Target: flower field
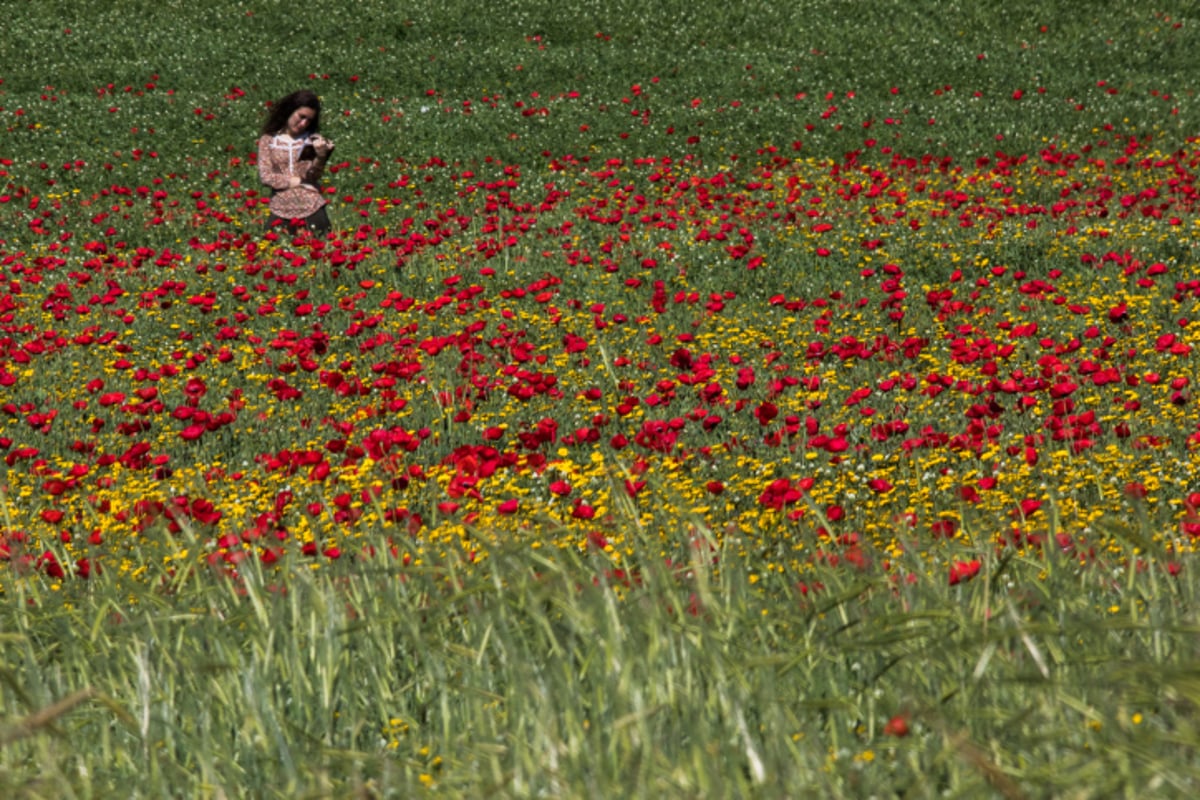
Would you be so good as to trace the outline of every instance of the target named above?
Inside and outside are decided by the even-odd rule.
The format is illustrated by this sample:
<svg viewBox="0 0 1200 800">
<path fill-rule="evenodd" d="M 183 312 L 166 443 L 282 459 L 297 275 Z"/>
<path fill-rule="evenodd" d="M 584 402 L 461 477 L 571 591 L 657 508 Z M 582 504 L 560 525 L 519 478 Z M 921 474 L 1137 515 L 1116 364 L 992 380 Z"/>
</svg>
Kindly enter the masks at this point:
<svg viewBox="0 0 1200 800">
<path fill-rule="evenodd" d="M 1200 111 L 1185 54 L 1195 49 L 1197 20 L 1174 10 L 1126 2 L 1101 22 L 1024 6 L 933 21 L 896 3 L 892 39 L 872 45 L 854 37 L 882 20 L 839 20 L 829 4 L 708 21 L 683 8 L 623 13 L 582 3 L 575 26 L 550 7 L 513 9 L 513 30 L 493 39 L 481 22 L 439 20 L 432 5 L 375 25 L 329 8 L 342 48 L 314 41 L 308 59 L 244 65 L 206 39 L 170 49 L 154 6 L 133 33 L 100 10 L 66 22 L 23 7 L 30 58 L 0 51 L 0 787 L 28 797 L 137 791 L 148 796 L 405 796 L 417 790 L 457 795 L 847 796 L 1188 794 L 1198 782 L 1195 551 L 1200 541 L 1200 252 Z M 301 84 L 321 92 L 336 153 L 325 186 L 334 234 L 268 234 L 252 142 L 267 102 Z M 264 50 L 285 38 L 283 11 L 222 2 L 184 15 Z M 657 50 L 637 22 L 643 12 L 682 44 Z M 135 33 L 149 50 L 136 65 L 113 54 Z"/>
<path fill-rule="evenodd" d="M 42 197 L 18 191 L 7 199 L 29 213 L 28 233 L 5 247 L 4 449 L 9 520 L 4 553 L 15 574 L 35 568 L 56 579 L 97 569 L 144 572 L 144 557 L 236 567 L 246 557 L 272 562 L 290 547 L 318 559 L 365 553 L 421 560 L 457 549 L 476 559 L 501 540 L 551 548 L 600 549 L 619 568 L 629 530 L 654 530 L 667 558 L 685 559 L 700 530 L 735 538 L 746 569 L 801 576 L 814 558 L 840 557 L 886 570 L 906 550 L 944 571 L 955 544 L 1072 551 L 1085 562 L 1109 544 L 1101 521 L 1144 515 L 1169 553 L 1186 552 L 1200 532 L 1194 454 L 1200 439 L 1192 382 L 1200 285 L 1188 243 L 1197 229 L 1196 155 L 1117 135 L 1078 148 L 957 163 L 871 152 L 835 162 L 765 153 L 750 167 L 712 170 L 683 159 L 553 159 L 533 167 L 494 166 L 489 177 L 428 163 L 398 178 L 394 197 L 334 200 L 347 228 L 328 241 L 255 235 L 257 206 L 166 188 L 116 187 L 41 215 Z M 101 235 L 76 243 L 71 215 L 119 210 L 149 219 L 181 207 L 201 232 L 176 247 L 139 247 Z M 429 179 L 453 184 L 455 205 L 430 208 L 411 188 Z"/>
</svg>

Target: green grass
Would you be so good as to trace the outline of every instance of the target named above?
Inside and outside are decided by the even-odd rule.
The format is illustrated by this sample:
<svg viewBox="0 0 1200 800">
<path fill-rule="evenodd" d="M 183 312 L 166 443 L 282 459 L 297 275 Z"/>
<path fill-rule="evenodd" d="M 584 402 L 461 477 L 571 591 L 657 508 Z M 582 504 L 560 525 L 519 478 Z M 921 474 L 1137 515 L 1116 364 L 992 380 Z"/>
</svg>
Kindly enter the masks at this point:
<svg viewBox="0 0 1200 800">
<path fill-rule="evenodd" d="M 628 582 L 585 557 L 498 553 L 482 567 L 453 558 L 418 569 L 347 560 L 317 570 L 295 561 L 268 575 L 251 566 L 235 584 L 200 574 L 159 575 L 138 593 L 105 578 L 55 590 L 22 583 L 6 597 L 0 646 L 6 725 L 0 732 L 0 784 L 9 796 L 408 796 L 428 781 L 450 796 L 1011 796 L 1184 796 L 1197 785 L 1195 705 L 1200 701 L 1195 580 L 1167 577 L 1156 559 L 1144 570 L 1123 570 L 1124 553 L 1084 571 L 1068 559 L 989 563 L 989 578 L 951 587 L 941 574 L 898 585 L 842 568 L 815 568 L 805 595 L 791 581 L 765 574 L 752 586 L 731 543 L 719 556 L 732 567 L 716 573 L 705 557 L 668 569 L 649 540 L 638 539 Z M 21 728 L 22 720 L 84 688 L 93 694 L 71 709 Z M 906 717 L 908 736 L 888 735 L 889 719 Z"/>
<path fill-rule="evenodd" d="M 113 5 L 0 3 L 10 31 L 0 44 L 0 122 L 17 123 L 6 132 L 6 153 L 56 164 L 66 159 L 121 163 L 134 148 L 159 151 L 159 158 L 129 165 L 135 174 L 201 173 L 251 150 L 263 103 L 303 85 L 314 85 L 332 111 L 328 127 L 350 159 L 421 163 L 431 156 L 472 163 L 486 156 L 523 164 L 543 152 L 585 154 L 599 147 L 606 157 L 699 155 L 719 164 L 771 144 L 784 150 L 801 141 L 804 155 L 835 158 L 862 147 L 865 121 L 881 143 L 910 153 L 943 152 L 964 159 L 996 150 L 1035 152 L 1047 140 L 1080 141 L 1105 125 L 1182 140 L 1200 128 L 1191 55 L 1200 45 L 1195 8 L 1188 2 L 1039 3 L 963 4 L 821 0 L 787 4 L 537 2 L 496 4 L 479 14 L 477 4 L 309 3 L 301 14 L 289 3 L 131 2 Z M 107 175 L 92 169 L 74 179 L 84 191 L 103 185 Z M 43 177 L 20 162 L 10 170 L 19 185 Z M 380 176 L 343 175 L 338 182 L 352 190 Z M 549 116 L 521 117 L 517 102 L 548 109 Z M 650 112 L 645 125 L 629 112 Z"/>
</svg>

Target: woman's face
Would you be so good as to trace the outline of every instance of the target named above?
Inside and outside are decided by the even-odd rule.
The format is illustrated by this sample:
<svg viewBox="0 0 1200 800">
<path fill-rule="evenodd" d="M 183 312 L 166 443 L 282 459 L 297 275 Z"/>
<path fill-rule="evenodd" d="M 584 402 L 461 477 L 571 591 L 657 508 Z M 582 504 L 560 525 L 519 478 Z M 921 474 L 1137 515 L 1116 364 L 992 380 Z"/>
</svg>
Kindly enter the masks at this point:
<svg viewBox="0 0 1200 800">
<path fill-rule="evenodd" d="M 308 129 L 316 115 L 315 110 L 307 106 L 303 106 L 296 109 L 288 118 L 286 131 L 288 135 L 295 137 L 299 137 Z"/>
</svg>

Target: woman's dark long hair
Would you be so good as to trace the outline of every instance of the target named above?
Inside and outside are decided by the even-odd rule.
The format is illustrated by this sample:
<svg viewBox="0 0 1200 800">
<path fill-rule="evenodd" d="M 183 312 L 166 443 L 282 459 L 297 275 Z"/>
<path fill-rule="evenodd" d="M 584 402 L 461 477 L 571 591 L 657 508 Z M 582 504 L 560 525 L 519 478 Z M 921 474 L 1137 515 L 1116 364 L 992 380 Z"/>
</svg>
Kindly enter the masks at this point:
<svg viewBox="0 0 1200 800">
<path fill-rule="evenodd" d="M 321 106 L 319 98 L 314 92 L 305 89 L 294 92 L 273 103 L 262 129 L 261 134 L 277 134 L 286 129 L 288 120 L 294 111 L 303 107 L 311 108 L 315 114 L 307 128 L 306 133 L 317 133 L 320 127 Z"/>
</svg>

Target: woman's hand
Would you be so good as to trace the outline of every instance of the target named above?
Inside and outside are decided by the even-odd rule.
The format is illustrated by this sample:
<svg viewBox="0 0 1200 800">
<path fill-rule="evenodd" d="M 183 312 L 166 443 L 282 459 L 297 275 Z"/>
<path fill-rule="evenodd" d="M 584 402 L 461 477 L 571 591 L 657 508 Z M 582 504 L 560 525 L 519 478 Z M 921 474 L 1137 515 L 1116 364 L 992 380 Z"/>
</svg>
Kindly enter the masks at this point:
<svg viewBox="0 0 1200 800">
<path fill-rule="evenodd" d="M 299 176 L 291 176 L 288 180 L 288 188 L 295 188 L 301 185 L 302 181 Z"/>
<path fill-rule="evenodd" d="M 334 150 L 334 143 L 330 140 L 326 139 L 318 134 L 313 136 L 311 140 L 314 149 L 319 157 L 326 158 Z"/>
</svg>

